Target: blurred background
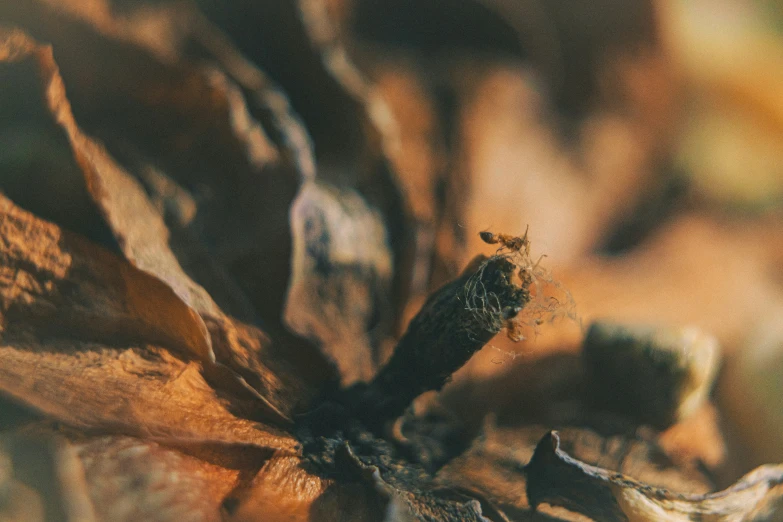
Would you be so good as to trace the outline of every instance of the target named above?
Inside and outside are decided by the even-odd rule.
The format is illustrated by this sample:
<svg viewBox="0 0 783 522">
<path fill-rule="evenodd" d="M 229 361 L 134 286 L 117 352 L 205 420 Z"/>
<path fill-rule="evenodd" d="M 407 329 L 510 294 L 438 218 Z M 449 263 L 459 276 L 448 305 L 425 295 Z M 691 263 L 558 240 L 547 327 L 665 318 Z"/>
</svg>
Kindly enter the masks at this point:
<svg viewBox="0 0 783 522">
<path fill-rule="evenodd" d="M 571 366 L 552 362 L 578 351 L 586 326 L 596 319 L 670 326 L 694 325 L 719 339 L 724 358 L 711 405 L 662 437 L 669 450 L 703 462 L 724 486 L 759 463 L 783 461 L 783 5 L 779 0 L 337 0 L 149 2 L 122 0 L 0 0 L 0 24 L 21 29 L 52 47 L 77 123 L 140 181 L 171 229 L 171 243 L 185 269 L 229 313 L 275 331 L 289 330 L 316 341 L 337 361 L 346 383 L 370 377 L 430 291 L 456 276 L 475 254 L 495 251 L 478 238 L 481 230 L 522 235 L 529 225 L 532 254 L 573 297 L 576 315 L 547 322 L 516 345 L 501 335 L 455 376 L 438 401 L 477 423 L 489 412 L 508 423 L 566 408 Z M 67 139 L 43 106 L 36 72 L 22 63 L 0 66 L 0 188 L 20 206 L 113 249 L 117 247 L 89 197 Z M 321 255 L 350 268 L 335 287 L 307 263 Z M 331 237 L 327 253 L 314 250 L 308 218 L 316 207 Z M 521 396 L 540 398 L 533 411 L 519 407 Z"/>
</svg>

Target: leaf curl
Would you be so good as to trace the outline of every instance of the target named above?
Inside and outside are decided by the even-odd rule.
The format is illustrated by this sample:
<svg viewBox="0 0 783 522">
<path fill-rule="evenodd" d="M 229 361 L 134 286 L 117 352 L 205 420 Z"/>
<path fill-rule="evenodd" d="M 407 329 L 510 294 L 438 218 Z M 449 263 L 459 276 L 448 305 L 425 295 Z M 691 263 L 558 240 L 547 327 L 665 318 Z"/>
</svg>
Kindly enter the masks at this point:
<svg viewBox="0 0 783 522">
<path fill-rule="evenodd" d="M 297 445 L 293 439 L 264 425 L 235 417 L 201 375 L 199 363 L 173 356 L 165 347 L 188 355 L 182 344 L 187 341 L 189 309 L 165 284 L 105 250 L 15 207 L 7 198 L 0 198 L 0 390 L 68 424 L 80 427 L 110 429 L 165 440 L 196 440 L 238 443 L 293 450 Z"/>
<path fill-rule="evenodd" d="M 88 189 L 100 201 L 111 199 L 110 204 L 99 205 L 114 232 L 121 229 L 118 239 L 131 260 L 142 270 L 150 273 L 171 289 L 175 298 L 181 299 L 180 312 L 176 319 L 172 316 L 163 319 L 154 312 L 155 308 L 163 306 L 167 299 L 162 296 L 163 290 L 147 295 L 131 294 L 136 287 L 132 284 L 128 285 L 128 303 L 134 305 L 138 314 L 148 313 L 147 322 L 161 321 L 159 328 L 169 328 L 174 336 L 183 339 L 192 353 L 208 363 L 215 360 L 206 326 L 191 302 L 203 310 L 218 313 L 217 307 L 205 291 L 186 276 L 167 247 L 156 243 L 166 241 L 168 234 L 160 217 L 154 211 L 135 214 L 127 209 L 142 209 L 149 204 L 140 189 L 133 180 L 127 177 L 102 148 L 83 134 L 76 124 L 50 47 L 41 46 L 19 32 L 3 33 L 1 45 L 8 50 L 0 51 L 10 61 L 30 60 L 36 63 L 42 79 L 42 92 L 48 110 L 67 135 L 76 161 L 84 172 Z M 136 272 L 127 272 L 130 277 L 136 277 Z"/>
<path fill-rule="evenodd" d="M 162 332 L 168 332 L 168 339 L 200 359 L 211 382 L 238 393 L 255 397 L 263 410 L 280 421 L 290 422 L 291 410 L 312 398 L 318 383 L 330 377 L 330 366 L 312 348 L 292 340 L 288 345 L 289 350 L 281 349 L 261 330 L 227 316 L 204 289 L 184 271 L 172 249 L 170 231 L 159 212 L 148 198 L 143 187 L 101 146 L 81 130 L 74 118 L 64 85 L 50 48 L 40 45 L 19 31 L 5 34 L 3 53 L 8 60 L 33 62 L 41 77 L 41 89 L 46 111 L 66 136 L 75 160 L 84 177 L 87 189 L 115 237 L 123 254 L 137 270 L 128 270 L 121 262 L 118 266 L 126 278 L 145 273 L 160 284 L 148 283 L 156 292 L 134 293 L 136 285 L 128 284 L 127 298 L 139 316 Z M 218 360 L 212 348 L 213 337 L 220 343 Z M 162 316 L 158 310 L 170 305 L 170 312 Z M 310 367 L 309 371 L 297 371 L 303 366 Z"/>
</svg>

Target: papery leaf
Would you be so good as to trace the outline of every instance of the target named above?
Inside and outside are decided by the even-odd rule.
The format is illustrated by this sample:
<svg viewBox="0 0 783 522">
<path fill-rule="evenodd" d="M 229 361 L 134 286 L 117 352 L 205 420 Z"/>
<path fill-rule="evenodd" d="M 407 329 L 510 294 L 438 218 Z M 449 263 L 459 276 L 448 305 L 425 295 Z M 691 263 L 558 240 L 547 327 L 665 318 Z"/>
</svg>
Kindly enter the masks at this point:
<svg viewBox="0 0 783 522">
<path fill-rule="evenodd" d="M 75 158 L 84 175 L 89 192 L 108 223 L 122 250 L 131 263 L 168 285 L 182 301 L 180 315 L 160 316 L 154 311 L 157 294 L 150 293 L 136 298 L 148 301 L 136 304 L 141 314 L 150 309 L 148 321 L 162 320 L 161 328 L 171 331 L 171 337 L 181 338 L 180 344 L 199 356 L 213 379 L 220 380 L 224 386 L 244 388 L 256 396 L 270 412 L 286 420 L 292 408 L 307 401 L 314 393 L 315 385 L 329 375 L 330 366 L 314 351 L 299 343 L 296 350 L 276 350 L 274 357 L 270 353 L 271 340 L 257 329 L 252 334 L 256 348 L 250 353 L 236 342 L 235 336 L 221 331 L 237 329 L 236 323 L 224 315 L 207 292 L 184 272 L 170 246 L 170 233 L 159 212 L 148 199 L 141 185 L 131 176 L 101 147 L 83 133 L 74 121 L 57 66 L 52 59 L 51 52 L 27 40 L 16 52 L 16 60 L 34 59 L 43 80 L 43 91 L 48 110 L 67 136 Z M 217 335 L 221 343 L 219 363 L 229 364 L 230 369 L 212 367 L 215 360 L 211 335 Z M 311 369 L 296 376 L 297 363 Z M 206 331 L 205 319 L 209 322 L 211 332 Z M 9 40 L 9 46 L 17 45 Z M 211 282 L 220 283 L 212 277 Z M 232 376 L 231 371 L 240 373 Z"/>
<path fill-rule="evenodd" d="M 95 2 L 94 9 L 83 9 L 79 2 L 64 2 L 52 5 L 34 0 L 9 10 L 0 5 L 0 16 L 18 24 L 41 41 L 49 41 L 56 50 L 57 62 L 77 121 L 86 132 L 103 140 L 109 151 L 140 178 L 151 177 L 144 172 L 157 167 L 193 196 L 198 208 L 179 223 L 201 248 L 208 251 L 213 261 L 236 278 L 262 318 L 272 326 L 278 326 L 289 270 L 290 234 L 287 229 L 288 207 L 296 192 L 300 176 L 295 165 L 282 158 L 250 111 L 242 90 L 236 86 L 198 42 L 194 9 L 169 7 L 169 19 L 177 19 L 175 24 L 166 24 L 165 17 L 150 25 L 154 13 L 141 7 L 137 13 L 127 8 L 121 17 L 107 1 Z M 110 172 L 97 172 L 109 194 L 93 194 L 99 206 L 112 208 L 110 221 L 121 238 L 132 240 L 147 232 L 160 242 L 159 229 L 149 226 L 149 219 L 129 222 L 126 209 L 111 195 L 123 194 Z M 126 245 L 126 253 L 133 262 L 148 260 L 147 268 L 169 272 L 162 253 L 142 248 L 143 242 L 132 242 Z M 182 260 L 188 270 L 204 271 L 210 267 L 188 259 L 188 241 L 181 240 L 178 228 L 172 227 L 172 239 L 185 254 Z M 205 278 L 206 289 L 220 296 L 226 293 L 218 277 Z M 247 321 L 255 320 L 251 313 L 234 304 L 236 315 Z M 228 48 L 226 61 L 238 60 Z M 154 193 L 154 181 L 144 181 Z M 197 49 L 187 55 L 184 48 Z M 265 86 L 256 82 L 258 90 Z"/>
<path fill-rule="evenodd" d="M 0 362 L 0 389 L 39 410 L 74 426 L 118 430 L 154 438 L 232 442 L 295 449 L 295 441 L 262 425 L 235 417 L 202 378 L 198 363 L 176 358 L 160 345 L 188 353 L 182 346 L 188 338 L 177 330 L 178 321 L 190 317 L 189 310 L 166 285 L 109 252 L 15 207 L 4 197 L 0 201 L 0 295 L 2 299 Z"/>
<path fill-rule="evenodd" d="M 0 389 L 18 400 L 35 408 L 51 417 L 80 428 L 132 434 L 147 439 L 180 442 L 216 442 L 242 444 L 296 451 L 298 445 L 295 440 L 271 427 L 234 416 L 228 404 L 215 393 L 204 380 L 197 364 L 184 362 L 171 356 L 165 349 L 153 346 L 117 348 L 86 341 L 40 340 L 30 334 L 3 337 L 0 349 Z"/>
<path fill-rule="evenodd" d="M 306 405 L 318 392 L 317 384 L 331 376 L 332 367 L 311 346 L 290 337 L 283 343 L 274 341 L 264 332 L 255 326 L 246 324 L 225 316 L 220 319 L 208 319 L 207 324 L 211 334 L 218 359 L 249 389 L 254 397 L 259 400 L 281 420 L 290 423 L 292 414 L 298 409 Z M 218 369 L 216 377 L 220 375 L 220 369 Z"/>
<path fill-rule="evenodd" d="M 73 118 L 62 82 L 53 59 L 51 48 L 42 47 L 19 33 L 4 33 L 2 45 L 8 49 L 0 52 L 14 61 L 29 60 L 37 64 L 42 78 L 42 89 L 48 109 L 67 134 L 76 160 L 85 174 L 90 191 L 102 198 L 111 198 L 114 203 L 103 207 L 104 213 L 113 229 L 132 229 L 132 233 L 119 236 L 120 243 L 131 251 L 130 259 L 141 259 L 137 264 L 143 270 L 153 263 L 157 269 L 150 272 L 171 287 L 168 293 L 163 289 L 147 294 L 129 294 L 129 303 L 135 307 L 137 315 L 146 315 L 145 321 L 149 323 L 159 322 L 158 329 L 168 329 L 193 353 L 205 361 L 214 362 L 210 339 L 201 317 L 188 303 L 197 302 L 199 307 L 217 310 L 210 297 L 184 274 L 170 251 L 155 242 L 167 240 L 165 225 L 155 211 L 129 216 L 126 208 L 143 208 L 149 204 L 133 181 L 125 176 L 103 149 L 81 133 Z M 162 317 L 150 309 L 168 306 L 178 295 L 181 299 L 177 316 L 171 315 L 163 322 Z M 127 286 L 131 292 L 136 288 L 132 284 Z M 105 177 L 111 178 L 109 183 L 105 183 Z M 160 258 L 153 262 L 152 257 Z"/>
<path fill-rule="evenodd" d="M 199 354 L 194 348 L 202 339 L 198 337 L 200 318 L 178 298 L 170 288 L 159 280 L 133 267 L 113 254 L 55 226 L 38 219 L 15 206 L 6 198 L 0 195 L 0 269 L 3 275 L 0 290 L 2 297 L 2 328 L 5 334 L 21 330 L 45 332 L 67 338 L 126 342 L 131 339 L 163 342 L 186 353 Z"/>
</svg>

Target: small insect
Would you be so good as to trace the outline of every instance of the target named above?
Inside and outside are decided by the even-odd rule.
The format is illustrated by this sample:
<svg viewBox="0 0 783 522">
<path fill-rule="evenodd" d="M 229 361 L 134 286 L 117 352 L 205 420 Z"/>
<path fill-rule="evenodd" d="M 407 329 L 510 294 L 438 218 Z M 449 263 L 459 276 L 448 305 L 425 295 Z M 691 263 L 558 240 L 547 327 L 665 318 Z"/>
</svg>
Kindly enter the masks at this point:
<svg viewBox="0 0 783 522">
<path fill-rule="evenodd" d="M 480 236 L 483 241 L 488 244 L 500 244 L 502 249 L 504 248 L 512 252 L 520 252 L 524 250 L 526 254 L 529 254 L 529 241 L 527 238 L 529 225 L 522 237 L 501 233 L 497 234 L 487 231 L 483 231 L 479 233 Z"/>
</svg>

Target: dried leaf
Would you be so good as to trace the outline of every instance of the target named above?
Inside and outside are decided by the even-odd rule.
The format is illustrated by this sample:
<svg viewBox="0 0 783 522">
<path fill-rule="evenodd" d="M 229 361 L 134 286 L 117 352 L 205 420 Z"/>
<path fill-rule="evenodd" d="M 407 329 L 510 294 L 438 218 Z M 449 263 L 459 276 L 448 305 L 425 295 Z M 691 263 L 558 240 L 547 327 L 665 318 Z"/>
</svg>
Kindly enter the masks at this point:
<svg viewBox="0 0 783 522">
<path fill-rule="evenodd" d="M 157 284 L 156 292 L 133 294 L 136 285 L 128 284 L 128 302 L 147 323 L 155 324 L 159 330 L 172 330 L 172 337 L 180 339 L 196 355 L 204 361 L 214 362 L 214 355 L 206 328 L 199 314 L 186 303 L 196 302 L 199 307 L 217 311 L 216 307 L 209 296 L 184 274 L 166 246 L 167 232 L 161 218 L 152 210 L 131 216 L 129 209 L 143 209 L 149 204 L 138 186 L 120 170 L 103 149 L 82 134 L 75 122 L 50 48 L 40 46 L 18 33 L 3 33 L 2 53 L 15 61 L 26 60 L 36 61 L 42 78 L 42 88 L 48 109 L 67 134 L 76 160 L 85 174 L 90 191 L 102 205 L 104 214 L 115 232 L 119 229 L 125 234 L 119 234 L 119 241 L 136 265 L 158 277 L 173 289 L 168 293 Z M 173 311 L 164 318 L 154 308 L 169 308 Z M 183 300 L 178 307 L 172 304 L 178 295 Z M 6 199 L 4 211 L 9 212 Z M 153 256 L 161 259 L 153 261 Z M 163 241 L 164 245 L 154 243 Z"/>
<path fill-rule="evenodd" d="M 224 501 L 234 489 L 240 487 L 255 474 L 270 453 L 245 446 L 186 444 L 174 448 L 126 436 L 86 436 L 70 430 L 52 430 L 50 426 L 38 424 L 4 436 L 5 447 L 9 448 L 17 481 L 45 499 L 46 519 L 75 521 L 110 520 L 124 521 L 141 520 L 171 521 L 187 519 L 219 521 L 226 505 Z M 33 520 L 29 517 L 18 520 Z"/>
<path fill-rule="evenodd" d="M 47 430 L 40 432 L 25 430 L 9 438 L 19 479 L 46 498 L 47 519 L 82 521 L 101 520 L 125 521 L 140 520 L 172 521 L 186 519 L 219 521 L 224 499 L 241 480 L 243 474 L 255 472 L 261 461 L 250 448 L 244 448 L 243 466 L 232 465 L 229 447 L 218 447 L 214 455 L 205 456 L 205 451 L 196 452 L 197 457 L 180 450 L 125 436 L 88 437 L 67 433 L 68 440 Z"/>
<path fill-rule="evenodd" d="M 570 456 L 561 449 L 558 432 L 551 432 L 543 437 L 525 471 L 528 477 L 527 494 L 533 508 L 543 503 L 561 506 L 605 522 L 651 522 L 665 520 L 686 522 L 691 520 L 708 518 L 717 522 L 763 521 L 772 520 L 783 496 L 783 465 L 766 465 L 758 468 L 724 491 L 703 495 L 687 495 L 648 485 L 624 475 L 586 464 Z"/>
<path fill-rule="evenodd" d="M 292 449 L 297 445 L 292 439 L 262 425 L 235 417 L 204 380 L 197 363 L 177 358 L 156 344 L 190 354 L 183 344 L 188 335 L 174 328 L 189 311 L 167 286 L 105 250 L 22 211 L 3 197 L 0 202 L 0 265 L 2 269 L 2 342 L 0 362 L 0 387 L 15 398 L 69 424 L 86 428 L 118 429 L 154 438 L 233 442 Z"/>
<path fill-rule="evenodd" d="M 95 142 L 83 134 L 73 119 L 60 75 L 49 51 L 28 40 L 23 43 L 19 52 L 15 51 L 16 59 L 34 59 L 41 72 L 45 97 L 49 111 L 68 137 L 73 153 L 84 176 L 90 194 L 100 209 L 126 258 L 133 264 L 171 287 L 169 302 L 178 296 L 183 302 L 171 309 L 180 311 L 178 317 L 172 312 L 162 317 L 157 309 L 164 305 L 165 291 L 136 296 L 138 313 L 148 315 L 147 322 L 159 321 L 159 330 L 169 331 L 170 335 L 199 356 L 213 378 L 222 381 L 224 387 L 248 389 L 274 415 L 287 420 L 293 408 L 308 401 L 315 392 L 304 381 L 315 384 L 329 377 L 329 365 L 324 362 L 320 371 L 309 371 L 303 380 L 296 375 L 296 365 L 315 367 L 318 354 L 299 344 L 300 352 L 277 350 L 274 356 L 270 355 L 271 340 L 258 330 L 245 326 L 255 347 L 250 355 L 245 346 L 237 344 L 236 336 L 230 332 L 238 329 L 238 323 L 226 317 L 207 292 L 183 271 L 169 244 L 169 230 L 158 211 L 148 199 L 141 185 L 126 172 Z M 231 371 L 213 367 L 215 356 L 212 349 L 212 335 L 221 342 L 219 363 L 226 364 L 240 376 L 231 376 Z M 209 333 L 204 319 L 211 325 Z"/>
<path fill-rule="evenodd" d="M 200 354 L 193 346 L 198 347 L 200 319 L 174 293 L 170 288 L 155 278 L 133 267 L 107 251 L 39 219 L 13 205 L 9 200 L 0 195 L 0 235 L 3 239 L 0 255 L 3 276 L 1 289 L 3 301 L 2 327 L 6 334 L 24 329 L 92 340 L 127 340 L 135 339 L 162 342 L 187 354 Z"/>
<path fill-rule="evenodd" d="M 275 341 L 256 326 L 246 324 L 224 316 L 221 320 L 207 320 L 218 360 L 227 366 L 219 366 L 213 374 L 221 383 L 228 379 L 238 378 L 243 389 L 250 391 L 252 396 L 262 404 L 275 422 L 290 423 L 293 413 L 303 408 L 319 393 L 319 386 L 332 377 L 332 367 L 310 346 L 292 336 L 284 338 L 287 342 Z M 229 376 L 221 376 L 221 370 L 230 369 Z"/>
<path fill-rule="evenodd" d="M 308 258 L 313 250 L 324 246 L 311 246 L 293 253 L 295 260 L 288 295 L 286 321 L 294 330 L 318 341 L 323 352 L 337 360 L 361 360 L 354 371 L 345 364 L 340 365 L 346 382 L 354 382 L 357 373 L 367 379 L 377 365 L 380 340 L 389 333 L 387 303 L 390 299 L 391 255 L 387 246 L 387 232 L 376 210 L 360 199 L 359 194 L 345 194 L 342 209 L 355 207 L 347 216 L 337 217 L 330 202 L 324 201 L 324 213 L 343 224 L 349 219 L 365 230 L 361 234 L 377 244 L 371 255 L 355 254 L 362 259 L 351 262 L 344 259 L 347 244 L 341 240 L 334 262 L 362 265 L 351 273 L 351 282 L 329 283 L 346 295 L 354 291 L 368 294 L 365 306 L 358 306 L 360 299 L 338 304 L 338 310 L 348 321 L 333 321 L 327 315 L 318 319 L 324 312 L 323 299 L 311 299 L 317 292 L 310 292 L 310 297 L 301 299 L 301 286 L 318 287 L 323 285 L 322 278 L 305 267 L 308 262 L 321 263 L 322 259 Z M 302 141 L 302 131 L 290 115 L 281 110 L 280 103 L 270 107 L 270 92 L 273 88 L 259 70 L 250 65 L 193 10 L 167 6 L 152 11 L 136 10 L 121 23 L 125 31 L 146 42 L 162 56 L 194 59 L 193 46 L 202 47 L 209 56 L 225 67 L 228 75 L 242 86 L 251 114 L 265 121 L 273 136 L 282 131 L 279 146 L 294 156 L 302 180 L 314 176 L 310 144 Z M 259 183 L 252 183 L 242 192 L 265 217 L 256 227 L 248 226 L 246 209 L 241 222 L 230 222 L 223 227 L 219 238 L 206 234 L 209 243 L 219 243 L 214 256 L 228 267 L 273 329 L 279 317 L 270 317 L 266 310 L 280 311 L 280 305 L 274 301 L 281 278 L 273 276 L 292 270 L 286 265 L 291 256 L 281 251 L 290 247 L 290 239 L 278 234 L 284 224 L 278 222 L 282 216 L 288 217 L 288 208 L 281 205 L 294 195 L 274 195 L 267 186 L 259 190 Z M 211 82 L 229 102 L 232 122 L 248 120 L 240 93 L 231 91 L 231 85 L 219 83 Z M 272 178 L 286 173 L 288 156 L 268 161 L 262 176 Z M 143 30 L 145 20 L 151 18 L 164 27 L 172 28 L 172 20 L 176 20 L 177 31 L 160 30 L 156 44 L 151 41 L 149 32 Z M 297 247 L 315 241 L 299 228 L 296 214 L 292 214 L 291 234 Z M 200 181 L 209 185 L 215 193 L 235 194 L 236 190 L 220 180 L 207 178 Z M 311 185 L 304 185 L 292 205 L 295 209 L 311 197 Z M 205 225 L 210 228 L 215 220 L 224 218 L 225 212 L 217 212 Z M 361 125 L 366 116 L 361 115 L 360 104 L 354 102 L 359 114 L 349 117 L 364 118 L 352 125 Z M 319 169 L 319 177 L 330 176 L 330 169 Z M 279 266 L 269 267 L 272 251 Z M 208 287 L 212 295 L 220 291 L 216 284 Z M 342 322 L 351 325 L 340 332 L 336 326 Z M 199 228 L 199 215 L 190 228 Z M 235 241 L 227 241 L 224 236 L 235 234 Z M 243 230 L 256 235 L 250 241 Z M 180 172 L 177 179 L 184 181 L 188 179 Z M 269 169 L 283 167 L 281 174 Z M 239 137 L 246 136 L 233 129 Z M 273 232 L 278 235 L 262 237 Z"/>
<path fill-rule="evenodd" d="M 210 252 L 210 256 L 236 278 L 262 318 L 273 327 L 278 326 L 289 270 L 290 236 L 287 225 L 289 204 L 295 195 L 300 178 L 295 165 L 283 160 L 252 114 L 242 92 L 209 56 L 209 41 L 205 53 L 194 51 L 186 55 L 183 48 L 200 49 L 209 25 L 188 8 L 162 7 L 158 10 L 178 23 L 151 24 L 154 14 L 143 8 L 126 10 L 125 17 L 115 15 L 116 6 L 103 1 L 95 2 L 92 9 L 84 9 L 78 1 L 50 5 L 43 1 L 31 1 L 16 9 L 0 9 L 0 15 L 56 47 L 58 64 L 77 120 L 86 132 L 103 140 L 114 157 L 122 159 L 133 175 L 145 169 L 144 162 L 160 168 L 193 195 L 197 210 L 184 225 L 188 234 Z M 124 207 L 114 208 L 116 203 L 104 202 L 113 208 L 115 230 L 121 237 L 136 238 L 146 233 L 165 243 L 169 238 L 146 219 L 134 224 Z M 146 267 L 172 275 L 163 253 L 127 252 L 135 263 L 137 255 L 147 260 Z M 111 173 L 99 173 L 110 194 L 117 194 L 115 181 L 103 179 Z M 205 278 L 204 285 L 220 288 L 220 278 Z M 176 227 L 172 227 L 172 241 L 181 235 Z M 185 247 L 183 263 L 191 268 Z M 139 251 L 140 242 L 127 246 Z M 231 59 L 231 48 L 221 51 Z M 178 240 L 180 249 L 189 242 Z M 106 195 L 97 196 L 99 206 Z M 277 107 L 275 114 L 286 112 Z"/>
<path fill-rule="evenodd" d="M 318 153 L 319 175 L 323 180 L 343 186 L 357 187 L 359 179 L 374 184 L 381 182 L 376 163 L 380 154 L 377 130 L 371 126 L 369 110 L 363 98 L 368 84 L 334 39 L 330 20 L 326 17 L 321 0 L 267 4 L 240 0 L 231 4 L 201 3 L 208 17 L 229 34 L 250 60 L 259 65 L 284 88 L 291 102 L 304 121 Z M 249 18 L 273 22 L 265 25 L 264 32 L 244 22 Z"/>
<path fill-rule="evenodd" d="M 197 364 L 184 362 L 173 357 L 163 349 L 156 346 L 116 348 L 86 341 L 39 340 L 29 334 L 3 337 L 0 386 L 4 392 L 54 418 L 79 428 L 131 434 L 151 440 L 234 443 L 296 451 L 297 443 L 282 432 L 259 423 L 236 417 L 229 406 L 204 381 Z"/>
</svg>

